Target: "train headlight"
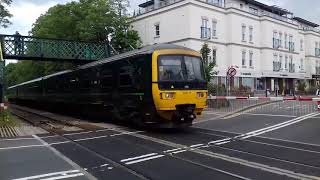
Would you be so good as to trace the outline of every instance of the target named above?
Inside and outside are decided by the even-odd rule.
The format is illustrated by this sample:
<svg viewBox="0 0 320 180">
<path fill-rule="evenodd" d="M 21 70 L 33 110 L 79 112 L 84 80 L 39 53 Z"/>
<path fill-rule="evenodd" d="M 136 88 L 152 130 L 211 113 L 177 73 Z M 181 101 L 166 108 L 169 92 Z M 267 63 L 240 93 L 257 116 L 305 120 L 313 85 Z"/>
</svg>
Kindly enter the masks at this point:
<svg viewBox="0 0 320 180">
<path fill-rule="evenodd" d="M 168 92 L 164 93 L 161 93 L 161 98 L 164 99 L 174 99 L 175 97 L 175 93 L 173 92 Z"/>
<path fill-rule="evenodd" d="M 197 97 L 200 98 L 204 98 L 205 97 L 205 93 L 203 92 L 197 92 Z"/>
</svg>

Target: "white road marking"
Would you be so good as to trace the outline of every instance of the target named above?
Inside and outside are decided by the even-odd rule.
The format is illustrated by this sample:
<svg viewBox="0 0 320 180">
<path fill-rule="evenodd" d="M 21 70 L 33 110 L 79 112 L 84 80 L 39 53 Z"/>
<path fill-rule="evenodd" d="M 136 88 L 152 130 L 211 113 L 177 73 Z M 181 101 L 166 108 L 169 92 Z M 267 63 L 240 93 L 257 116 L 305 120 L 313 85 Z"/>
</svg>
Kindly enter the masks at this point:
<svg viewBox="0 0 320 180">
<path fill-rule="evenodd" d="M 189 147 L 193 148 L 205 145 L 203 144 L 195 144 L 197 145 L 192 145 Z"/>
<path fill-rule="evenodd" d="M 86 134 L 94 132 L 92 131 L 88 131 L 84 132 L 80 132 L 74 133 L 62 134 L 65 136 L 77 135 L 82 134 Z"/>
<path fill-rule="evenodd" d="M 43 139 L 55 137 L 58 137 L 58 135 L 50 135 L 52 136 L 48 136 L 40 137 Z"/>
<path fill-rule="evenodd" d="M 5 139 L 0 139 L 0 141 L 13 141 L 26 140 L 35 140 L 35 138 L 30 138 L 32 137 L 28 138 L 19 138 Z"/>
<path fill-rule="evenodd" d="M 62 176 L 54 177 L 43 179 L 41 180 L 54 180 L 65 179 L 75 177 L 84 176 L 84 174 L 82 173 L 76 173 L 78 174 L 74 174 Z"/>
<path fill-rule="evenodd" d="M 15 180 L 28 180 L 42 178 L 52 176 L 65 174 L 72 173 L 76 173 L 81 171 L 78 170 L 71 170 L 67 171 L 63 171 L 51 173 L 44 174 L 31 176 L 22 178 L 12 179 Z"/>
<path fill-rule="evenodd" d="M 318 115 L 318 113 L 312 113 L 289 121 L 288 121 L 278 124 L 258 130 L 243 134 L 244 135 L 236 136 L 235 138 L 245 139 L 256 136 L 270 132 L 281 128 L 286 127 L 290 125 L 295 124 L 297 123 Z"/>
<path fill-rule="evenodd" d="M 225 141 L 223 142 L 217 143 L 214 145 L 221 145 L 226 144 L 232 142 L 230 141 Z"/>
<path fill-rule="evenodd" d="M 110 136 L 108 135 L 104 135 L 106 136 L 99 136 L 87 138 L 77 139 L 72 141 L 78 142 L 79 141 L 84 141 L 88 140 L 97 139 L 108 137 Z"/>
<path fill-rule="evenodd" d="M 186 149 L 184 150 L 176 151 L 169 154 L 176 154 L 188 151 Z"/>
<path fill-rule="evenodd" d="M 152 154 L 148 154 L 144 155 L 131 158 L 124 159 L 119 162 L 125 162 L 138 159 L 152 156 L 159 154 L 157 153 L 150 153 Z"/>
<path fill-rule="evenodd" d="M 134 161 L 126 162 L 125 164 L 129 165 L 134 164 L 141 162 L 147 161 L 159 158 L 166 156 L 164 155 L 156 155 L 158 156 L 154 156 L 141 159 L 135 160 Z"/>
<path fill-rule="evenodd" d="M 51 143 L 48 145 L 57 145 L 62 144 L 71 143 L 71 141 L 64 141 L 60 142 Z"/>
<path fill-rule="evenodd" d="M 104 167 L 110 165 L 108 164 L 102 164 L 104 165 L 100 165 L 100 167 Z"/>
<path fill-rule="evenodd" d="M 219 140 L 209 142 L 208 145 L 220 143 L 222 142 L 231 140 L 231 138 L 227 138 Z"/>
<path fill-rule="evenodd" d="M 110 135 L 112 137 L 116 136 L 125 135 L 135 134 L 140 133 L 145 131 L 134 131 L 132 132 L 124 132 L 116 134 Z"/>
<path fill-rule="evenodd" d="M 248 113 L 243 113 L 246 115 L 261 116 L 277 117 L 294 117 L 292 118 L 296 117 L 298 116 L 285 115 L 281 115 L 269 114 L 262 114 Z"/>
<path fill-rule="evenodd" d="M 162 152 L 167 153 L 180 150 L 183 148 L 174 148 L 176 149 L 172 149 L 164 151 Z"/>
<path fill-rule="evenodd" d="M 28 148 L 39 147 L 43 147 L 46 145 L 28 145 L 26 146 L 20 146 L 10 147 L 0 148 L 0 150 L 9 150 L 13 149 Z"/>
</svg>

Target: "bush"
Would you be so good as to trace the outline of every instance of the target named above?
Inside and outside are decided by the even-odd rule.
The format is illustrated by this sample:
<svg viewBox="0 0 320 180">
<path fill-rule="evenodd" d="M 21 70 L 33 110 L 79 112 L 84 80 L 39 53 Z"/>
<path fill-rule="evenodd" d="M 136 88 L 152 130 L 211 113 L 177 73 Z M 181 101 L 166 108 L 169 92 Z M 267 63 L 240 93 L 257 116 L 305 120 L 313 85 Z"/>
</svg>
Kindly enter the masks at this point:
<svg viewBox="0 0 320 180">
<path fill-rule="evenodd" d="M 238 88 L 233 88 L 231 91 L 231 95 L 234 96 L 254 96 L 253 91 L 252 93 L 251 87 L 247 86 L 241 86 Z"/>
<path fill-rule="evenodd" d="M 298 94 L 302 94 L 301 95 L 306 93 L 306 87 L 307 85 L 305 81 L 299 81 L 297 86 Z"/>
<path fill-rule="evenodd" d="M 226 89 L 225 85 L 211 84 L 210 82 L 208 85 L 208 92 L 210 95 L 217 96 L 226 96 Z"/>
<path fill-rule="evenodd" d="M 0 127 L 3 126 L 12 126 L 16 125 L 15 119 L 14 118 L 11 113 L 7 110 L 2 110 L 0 113 Z"/>
<path fill-rule="evenodd" d="M 309 86 L 306 91 L 307 94 L 311 95 L 315 95 L 318 88 L 318 87 L 313 86 Z"/>
</svg>

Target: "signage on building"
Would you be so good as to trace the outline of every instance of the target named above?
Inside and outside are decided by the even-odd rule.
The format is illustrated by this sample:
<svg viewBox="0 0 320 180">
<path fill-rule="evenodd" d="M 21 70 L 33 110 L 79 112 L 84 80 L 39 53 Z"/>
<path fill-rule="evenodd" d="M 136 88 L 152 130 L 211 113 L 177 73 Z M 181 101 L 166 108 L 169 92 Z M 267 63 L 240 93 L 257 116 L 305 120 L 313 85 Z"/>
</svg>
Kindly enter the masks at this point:
<svg viewBox="0 0 320 180">
<path fill-rule="evenodd" d="M 320 75 L 312 75 L 312 78 L 315 79 L 320 79 Z"/>
<path fill-rule="evenodd" d="M 241 75 L 246 76 L 251 76 L 253 74 L 251 73 L 241 73 Z"/>
<path fill-rule="evenodd" d="M 233 77 L 236 75 L 237 71 L 235 68 L 229 68 L 227 74 L 228 76 Z"/>
</svg>

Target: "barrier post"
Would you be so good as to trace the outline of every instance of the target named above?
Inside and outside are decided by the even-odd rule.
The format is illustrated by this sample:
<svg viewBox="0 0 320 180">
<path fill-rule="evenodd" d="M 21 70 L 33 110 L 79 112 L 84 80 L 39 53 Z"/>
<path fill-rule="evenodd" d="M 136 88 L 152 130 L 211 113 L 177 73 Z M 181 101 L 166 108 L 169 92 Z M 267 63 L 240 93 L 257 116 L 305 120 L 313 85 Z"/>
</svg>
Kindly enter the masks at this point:
<svg viewBox="0 0 320 180">
<path fill-rule="evenodd" d="M 320 101 L 317 101 L 317 108 L 319 112 L 320 110 Z"/>
</svg>

